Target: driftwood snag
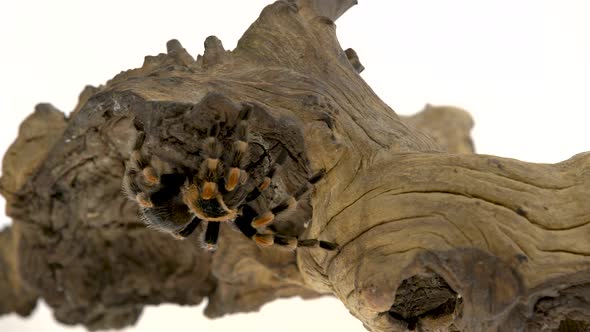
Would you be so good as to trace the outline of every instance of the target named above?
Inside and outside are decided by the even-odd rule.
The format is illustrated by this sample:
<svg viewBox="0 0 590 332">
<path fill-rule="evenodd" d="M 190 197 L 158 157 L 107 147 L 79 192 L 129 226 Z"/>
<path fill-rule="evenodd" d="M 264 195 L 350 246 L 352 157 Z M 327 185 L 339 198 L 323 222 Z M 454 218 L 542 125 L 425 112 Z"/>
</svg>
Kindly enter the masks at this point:
<svg viewBox="0 0 590 332">
<path fill-rule="evenodd" d="M 557 164 L 535 164 L 475 153 L 468 133 L 473 123 L 466 111 L 430 106 L 414 117 L 400 118 L 381 101 L 358 75 L 363 68 L 354 51 L 343 51 L 336 38 L 334 20 L 353 5 L 355 1 L 278 1 L 265 9 L 231 52 L 215 37 L 205 40 L 205 53 L 194 60 L 176 40 L 169 41 L 167 54 L 146 57 L 143 67 L 119 74 L 104 86 L 85 89 L 77 109 L 68 117 L 48 105 L 42 105 L 22 124 L 19 136 L 4 159 L 1 187 L 14 226 L 0 233 L 0 313 L 29 314 L 39 297 L 47 301 L 60 321 L 93 329 L 122 327 L 135 323 L 144 305 L 168 302 L 195 305 L 208 296 L 207 316 L 218 317 L 228 313 L 257 310 L 262 304 L 280 297 L 334 294 L 371 331 L 583 331 L 590 321 L 590 153 L 583 153 Z M 295 251 L 264 250 L 223 224 L 219 250 L 212 254 L 201 249 L 195 238 L 177 242 L 169 236 L 146 229 L 137 216 L 137 207 L 121 195 L 120 187 L 136 119 L 145 125 L 147 151 L 161 158 L 190 166 L 195 134 L 210 127 L 215 110 L 236 107 L 244 103 L 256 104 L 252 132 L 255 157 L 266 163 L 282 146 L 290 155 L 271 195 L 277 197 L 296 188 L 312 170 L 327 169 L 327 174 L 293 220 L 310 222 L 307 229 L 299 222 L 281 224 L 285 232 L 305 238 L 316 238 L 340 244 L 338 252 L 304 248 Z"/>
</svg>

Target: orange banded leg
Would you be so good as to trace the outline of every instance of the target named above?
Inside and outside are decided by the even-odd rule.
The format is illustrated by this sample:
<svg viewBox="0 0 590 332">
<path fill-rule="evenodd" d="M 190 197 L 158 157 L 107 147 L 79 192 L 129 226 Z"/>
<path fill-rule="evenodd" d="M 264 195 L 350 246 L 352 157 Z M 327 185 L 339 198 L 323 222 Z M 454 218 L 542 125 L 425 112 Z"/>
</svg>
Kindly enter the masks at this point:
<svg viewBox="0 0 590 332">
<path fill-rule="evenodd" d="M 142 173 L 144 180 L 149 184 L 153 186 L 159 184 L 160 180 L 158 175 L 154 168 L 150 166 L 145 166 L 147 167 L 143 168 Z"/>
<path fill-rule="evenodd" d="M 251 226 L 257 228 L 265 227 L 269 225 L 275 220 L 277 216 L 288 211 L 294 210 L 297 206 L 299 200 L 310 188 L 309 184 L 313 184 L 319 181 L 323 177 L 324 173 L 322 170 L 314 175 L 310 178 L 309 183 L 306 183 L 298 189 L 294 195 L 283 201 L 279 204 L 268 211 L 253 219 Z"/>
<path fill-rule="evenodd" d="M 204 183 L 202 190 L 201 196 L 204 200 L 208 200 L 211 199 L 216 196 L 217 192 L 217 183 L 208 181 Z"/>
<path fill-rule="evenodd" d="M 266 212 L 261 215 L 256 217 L 251 223 L 252 227 L 259 228 L 267 226 L 271 224 L 279 214 L 295 209 L 297 205 L 297 201 L 293 196 L 273 208 L 269 211 Z"/>
<path fill-rule="evenodd" d="M 203 140 L 202 150 L 204 159 L 201 164 L 199 171 L 197 175 L 203 184 L 201 188 L 201 197 L 206 200 L 216 197 L 218 190 L 218 183 L 219 176 L 223 173 L 222 168 L 221 158 L 223 151 L 223 147 L 217 137 L 219 135 L 220 129 L 219 123 L 215 122 L 209 130 L 207 138 Z"/>
<path fill-rule="evenodd" d="M 243 234 L 247 237 L 253 240 L 260 246 L 266 247 L 271 246 L 274 242 L 274 236 L 271 234 L 259 234 L 255 227 L 251 227 L 251 222 L 257 214 L 255 210 L 249 205 L 245 205 L 242 209 L 242 212 L 234 222 L 234 223 Z"/>
<path fill-rule="evenodd" d="M 128 167 L 127 174 L 131 175 L 135 175 L 141 172 L 142 182 L 146 185 L 152 187 L 160 184 L 160 177 L 154 168 L 149 164 L 149 160 L 143 156 L 140 149 L 145 139 L 145 133 L 140 133 L 136 140 L 134 149 L 131 154 L 131 159 L 127 167 Z"/>
<path fill-rule="evenodd" d="M 213 158 L 207 158 L 202 162 L 200 170 L 198 175 L 200 179 L 204 182 L 201 189 L 201 195 L 203 199 L 207 200 L 211 199 L 216 196 L 218 191 L 218 187 L 217 183 L 219 174 L 221 170 L 221 164 L 219 159 Z"/>
<path fill-rule="evenodd" d="M 220 125 L 216 121 L 209 129 L 208 133 L 208 137 L 203 140 L 202 150 L 204 154 L 205 158 L 211 158 L 216 159 L 220 158 L 223 152 L 223 146 L 219 141 L 217 137 L 220 131 Z"/>
<path fill-rule="evenodd" d="M 256 234 L 251 238 L 260 246 L 265 247 L 272 246 L 274 243 L 274 236 L 271 234 Z"/>
<path fill-rule="evenodd" d="M 146 208 L 153 208 L 154 205 L 146 194 L 142 192 L 139 192 L 135 197 L 135 199 L 141 207 Z"/>
<path fill-rule="evenodd" d="M 287 249 L 295 249 L 298 247 L 319 247 L 328 250 L 334 250 L 338 248 L 336 244 L 329 242 L 312 239 L 306 240 L 299 240 L 295 237 L 269 233 L 261 234 L 251 225 L 251 221 L 257 214 L 255 210 L 247 204 L 242 210 L 242 213 L 234 222 L 237 227 L 245 236 L 254 240 L 259 246 L 266 247 L 276 244 Z"/>
<path fill-rule="evenodd" d="M 139 151 L 133 151 L 138 153 L 132 153 L 132 158 L 127 165 L 125 176 L 123 182 L 123 189 L 127 196 L 138 203 L 142 208 L 152 208 L 154 205 L 148 193 L 144 192 L 146 185 L 150 190 L 156 188 L 156 186 L 160 185 L 160 177 L 152 166 L 147 166 L 147 163 L 143 160 L 137 160 L 138 156 L 142 159 L 139 155 Z M 144 165 L 143 169 L 138 167 Z"/>
<path fill-rule="evenodd" d="M 229 163 L 230 167 L 226 174 L 225 189 L 228 191 L 233 191 L 239 183 L 244 183 L 246 179 L 244 176 L 248 174 L 243 170 L 243 166 L 248 147 L 248 120 L 252 109 L 250 105 L 246 105 L 241 109 L 237 119 L 237 123 L 234 129 L 234 141 L 230 152 Z"/>
<path fill-rule="evenodd" d="M 285 161 L 288 155 L 286 150 L 282 150 L 277 159 L 271 167 L 269 171 L 258 186 L 254 187 L 252 191 L 247 195 L 244 201 L 246 203 L 253 201 L 261 195 L 263 191 L 267 189 L 270 185 L 272 181 L 272 178 Z"/>
<path fill-rule="evenodd" d="M 229 170 L 225 186 L 226 191 L 233 191 L 240 182 L 240 178 L 242 173 L 242 170 L 238 167 L 233 167 Z"/>
<path fill-rule="evenodd" d="M 239 183 L 243 184 L 247 178 L 247 172 L 243 168 L 243 166 L 248 146 L 248 142 L 244 140 L 239 140 L 234 142 L 231 153 L 230 160 L 230 167 L 227 172 L 225 183 L 225 189 L 228 191 L 233 191 Z"/>
</svg>

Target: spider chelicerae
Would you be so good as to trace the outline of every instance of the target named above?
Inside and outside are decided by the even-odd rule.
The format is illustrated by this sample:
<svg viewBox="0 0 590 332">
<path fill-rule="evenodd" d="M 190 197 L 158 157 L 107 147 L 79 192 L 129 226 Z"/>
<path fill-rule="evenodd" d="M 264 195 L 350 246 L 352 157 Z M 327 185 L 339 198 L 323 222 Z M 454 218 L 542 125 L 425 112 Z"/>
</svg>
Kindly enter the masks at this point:
<svg viewBox="0 0 590 332">
<path fill-rule="evenodd" d="M 138 125 L 138 133 L 130 159 L 127 163 L 123 183 L 123 190 L 128 197 L 139 205 L 143 220 L 148 226 L 171 234 L 177 238 L 183 239 L 191 235 L 202 222 L 207 222 L 206 231 L 202 239 L 204 247 L 209 250 L 216 250 L 221 222 L 233 223 L 246 236 L 262 247 L 276 245 L 293 250 L 299 247 L 318 247 L 329 250 L 335 250 L 337 245 L 330 242 L 313 239 L 300 240 L 296 237 L 280 234 L 273 225 L 276 218 L 296 209 L 299 200 L 324 174 L 323 170 L 315 174 L 296 191 L 279 203 L 262 211 L 258 211 L 253 203 L 257 200 L 264 198 L 263 192 L 269 187 L 274 175 L 278 172 L 288 156 L 287 151 L 283 149 L 269 168 L 262 180 L 256 180 L 248 169 L 249 131 L 249 121 L 253 108 L 250 104 L 245 104 L 234 117 L 222 122 L 217 120 L 208 130 L 206 137 L 201 140 L 196 167 L 177 166 L 153 156 L 143 154 L 142 149 L 145 139 L 145 132 Z"/>
</svg>

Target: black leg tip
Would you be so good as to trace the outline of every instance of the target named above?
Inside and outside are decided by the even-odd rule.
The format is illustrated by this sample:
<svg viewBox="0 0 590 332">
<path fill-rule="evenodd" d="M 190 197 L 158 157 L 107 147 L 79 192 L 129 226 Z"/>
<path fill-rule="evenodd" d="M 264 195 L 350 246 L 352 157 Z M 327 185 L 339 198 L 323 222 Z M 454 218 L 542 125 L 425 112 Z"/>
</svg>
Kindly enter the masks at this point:
<svg viewBox="0 0 590 332">
<path fill-rule="evenodd" d="M 202 247 L 207 251 L 210 252 L 215 252 L 217 249 L 217 244 L 207 243 L 203 243 Z"/>
<path fill-rule="evenodd" d="M 318 182 L 326 175 L 326 171 L 323 169 L 322 169 L 313 175 L 311 177 L 308 181 L 309 183 L 314 184 Z"/>
<path fill-rule="evenodd" d="M 316 239 L 308 239 L 304 240 L 299 240 L 298 242 L 298 246 L 301 247 L 316 247 L 319 245 L 320 248 L 331 251 L 336 250 L 338 249 L 338 245 L 334 243 L 325 241 L 321 241 Z"/>
<path fill-rule="evenodd" d="M 253 107 L 251 104 L 244 104 L 239 114 L 239 120 L 249 120 Z"/>
<path fill-rule="evenodd" d="M 184 238 L 185 238 L 191 235 L 196 229 L 200 223 L 201 221 L 198 217 L 194 217 L 189 224 L 185 226 L 186 227 L 179 232 L 178 231 L 178 236 Z"/>
<path fill-rule="evenodd" d="M 319 246 L 324 249 L 331 251 L 333 251 L 338 249 L 338 245 L 334 243 L 323 241 L 319 241 Z"/>
</svg>

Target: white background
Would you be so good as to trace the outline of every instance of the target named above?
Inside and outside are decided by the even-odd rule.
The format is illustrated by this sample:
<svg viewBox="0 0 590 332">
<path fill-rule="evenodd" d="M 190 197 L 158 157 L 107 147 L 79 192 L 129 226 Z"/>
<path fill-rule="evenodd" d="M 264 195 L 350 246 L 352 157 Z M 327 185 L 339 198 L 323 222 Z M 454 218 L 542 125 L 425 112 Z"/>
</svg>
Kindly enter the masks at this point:
<svg viewBox="0 0 590 332">
<path fill-rule="evenodd" d="M 338 34 L 343 48 L 354 47 L 366 69 L 362 75 L 379 95 L 399 114 L 415 113 L 426 104 L 459 106 L 470 111 L 477 122 L 473 134 L 478 152 L 503 156 L 534 162 L 553 163 L 590 149 L 588 130 L 590 99 L 590 3 L 586 0 L 414 0 L 410 1 L 360 0 L 359 4 L 338 20 Z M 70 112 L 76 104 L 78 94 L 86 84 L 98 86 L 122 70 L 141 66 L 144 56 L 165 52 L 165 42 L 177 38 L 192 55 L 202 53 L 204 38 L 214 34 L 222 40 L 226 49 L 233 49 L 242 33 L 270 0 L 164 1 L 68 1 L 22 0 L 0 2 L 0 153 L 4 152 L 16 136 L 18 125 L 33 109 L 37 102 L 51 102 L 62 111 Z M 126 331 L 234 331 L 364 331 L 361 326 L 335 298 L 314 301 L 282 300 L 264 306 L 259 314 L 240 314 L 213 321 L 205 319 L 201 313 L 204 306 L 183 308 L 173 305 L 148 308 L 137 326 Z M 42 304 L 31 319 L 23 320 L 14 316 L 0 317 L 0 331 L 84 331 L 54 323 L 47 308 Z M 0 226 L 11 222 L 2 218 Z"/>
</svg>

